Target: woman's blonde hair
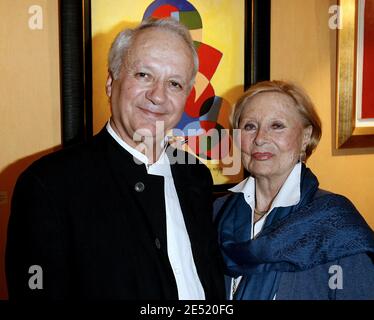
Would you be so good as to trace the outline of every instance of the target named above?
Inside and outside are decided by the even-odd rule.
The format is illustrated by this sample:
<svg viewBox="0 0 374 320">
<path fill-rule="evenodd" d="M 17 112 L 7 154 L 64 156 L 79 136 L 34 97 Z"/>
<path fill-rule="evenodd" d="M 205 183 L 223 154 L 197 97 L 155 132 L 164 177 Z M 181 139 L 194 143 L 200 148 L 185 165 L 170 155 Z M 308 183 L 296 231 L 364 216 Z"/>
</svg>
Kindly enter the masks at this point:
<svg viewBox="0 0 374 320">
<path fill-rule="evenodd" d="M 285 95 L 291 98 L 294 102 L 294 106 L 301 116 L 304 123 L 304 127 L 311 125 L 313 129 L 310 141 L 307 146 L 305 151 L 307 160 L 317 146 L 320 140 L 322 134 L 321 121 L 316 111 L 313 103 L 305 91 L 298 86 L 290 82 L 273 80 L 275 81 L 266 81 L 260 82 L 252 86 L 240 97 L 235 105 L 234 111 L 232 117 L 232 125 L 234 129 L 239 129 L 240 118 L 245 108 L 253 97 L 261 93 L 270 92 L 277 92 Z"/>
</svg>

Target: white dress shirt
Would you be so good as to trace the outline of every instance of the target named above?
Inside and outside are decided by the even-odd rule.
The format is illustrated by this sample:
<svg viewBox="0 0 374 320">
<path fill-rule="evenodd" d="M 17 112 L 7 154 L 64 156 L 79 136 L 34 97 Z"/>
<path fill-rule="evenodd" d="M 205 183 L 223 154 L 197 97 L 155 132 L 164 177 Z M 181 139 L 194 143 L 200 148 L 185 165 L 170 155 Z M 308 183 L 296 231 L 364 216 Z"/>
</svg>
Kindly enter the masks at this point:
<svg viewBox="0 0 374 320">
<path fill-rule="evenodd" d="M 145 155 L 129 145 L 117 135 L 108 122 L 106 128 L 109 134 L 127 151 L 137 160 L 145 165 L 148 174 L 160 176 L 164 176 L 164 193 L 166 213 L 167 246 L 168 256 L 176 281 L 178 292 L 178 296 L 180 300 L 205 300 L 205 295 L 204 290 L 198 276 L 192 253 L 190 241 L 185 224 L 173 178 L 168 157 L 164 149 L 157 161 L 153 164 L 149 164 L 149 160 Z"/>
<path fill-rule="evenodd" d="M 295 166 L 280 189 L 267 213 L 260 219 L 256 222 L 254 222 L 255 194 L 255 180 L 253 177 L 249 177 L 238 184 L 229 190 L 236 193 L 243 193 L 245 200 L 251 208 L 252 223 L 251 226 L 251 239 L 253 239 L 259 234 L 263 227 L 268 216 L 274 208 L 281 207 L 286 207 L 293 206 L 299 203 L 300 199 L 300 192 L 301 170 L 302 167 L 300 162 L 295 165 Z M 232 280 L 231 287 L 231 294 L 230 298 L 232 300 L 233 286 L 237 287 L 242 277 L 237 278 Z"/>
</svg>

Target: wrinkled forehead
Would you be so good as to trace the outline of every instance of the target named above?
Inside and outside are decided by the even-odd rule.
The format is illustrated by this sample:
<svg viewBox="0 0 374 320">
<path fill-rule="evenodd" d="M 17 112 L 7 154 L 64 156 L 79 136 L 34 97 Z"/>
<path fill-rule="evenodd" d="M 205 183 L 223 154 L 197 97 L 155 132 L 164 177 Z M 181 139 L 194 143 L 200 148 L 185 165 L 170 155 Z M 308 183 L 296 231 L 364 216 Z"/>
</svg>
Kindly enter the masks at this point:
<svg viewBox="0 0 374 320">
<path fill-rule="evenodd" d="M 303 122 L 303 116 L 300 111 L 295 100 L 290 96 L 285 93 L 274 91 L 269 92 L 262 92 L 258 93 L 251 97 L 244 103 L 243 108 L 241 112 L 240 119 L 244 118 L 249 117 L 253 114 L 272 117 L 278 115 L 287 118 L 293 118 Z"/>
<path fill-rule="evenodd" d="M 131 67 L 136 62 L 147 60 L 148 62 L 153 60 L 159 63 L 166 63 L 167 65 L 174 66 L 176 72 L 181 72 L 187 76 L 192 78 L 193 66 L 193 56 L 191 51 L 182 36 L 177 33 L 167 29 L 153 28 L 148 28 L 135 35 L 129 49 L 125 54 L 125 64 L 127 68 Z"/>
<path fill-rule="evenodd" d="M 153 47 L 162 49 L 163 48 L 169 51 L 179 51 L 191 56 L 192 58 L 192 55 L 188 46 L 182 36 L 175 32 L 166 28 L 161 28 L 152 27 L 141 30 L 135 35 L 130 47 L 130 50 L 135 51 L 144 50 L 144 48 L 153 48 Z"/>
<path fill-rule="evenodd" d="M 294 99 L 285 93 L 277 91 L 266 91 L 264 92 L 260 92 L 253 96 L 251 100 L 255 100 L 260 99 L 264 101 L 268 101 L 270 103 L 268 104 L 275 103 L 284 106 L 292 106 L 296 105 Z"/>
</svg>

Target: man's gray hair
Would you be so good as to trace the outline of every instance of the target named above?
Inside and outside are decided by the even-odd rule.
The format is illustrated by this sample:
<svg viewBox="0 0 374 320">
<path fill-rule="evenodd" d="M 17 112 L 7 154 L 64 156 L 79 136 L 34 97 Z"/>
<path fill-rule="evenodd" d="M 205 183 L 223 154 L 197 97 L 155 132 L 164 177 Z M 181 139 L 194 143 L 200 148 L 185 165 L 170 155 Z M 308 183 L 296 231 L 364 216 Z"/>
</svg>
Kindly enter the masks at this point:
<svg viewBox="0 0 374 320">
<path fill-rule="evenodd" d="M 142 22 L 139 26 L 133 29 L 125 29 L 117 35 L 111 46 L 108 57 L 108 67 L 114 79 L 118 79 L 120 74 L 123 63 L 130 48 L 136 36 L 144 30 L 150 28 L 158 28 L 167 30 L 179 35 L 182 40 L 186 43 L 190 50 L 193 58 L 193 63 L 194 65 L 190 88 L 193 86 L 195 77 L 198 71 L 199 61 L 197 53 L 189 31 L 186 27 L 177 21 L 171 18 L 160 19 L 148 18 Z"/>
</svg>

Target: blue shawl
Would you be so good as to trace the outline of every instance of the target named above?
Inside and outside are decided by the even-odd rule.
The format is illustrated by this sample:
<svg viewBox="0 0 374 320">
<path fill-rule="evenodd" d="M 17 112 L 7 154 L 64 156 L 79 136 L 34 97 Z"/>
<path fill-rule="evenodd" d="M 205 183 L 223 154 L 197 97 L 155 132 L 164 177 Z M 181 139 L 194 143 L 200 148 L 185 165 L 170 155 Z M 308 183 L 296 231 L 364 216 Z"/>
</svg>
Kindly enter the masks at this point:
<svg viewBox="0 0 374 320">
<path fill-rule="evenodd" d="M 303 165 L 301 175 L 301 196 L 300 201 L 296 206 L 274 208 L 268 217 L 262 230 L 256 239 L 250 240 L 251 229 L 251 209 L 245 200 L 242 193 L 232 194 L 224 203 L 216 218 L 219 235 L 219 241 L 226 267 L 226 274 L 232 277 L 244 276 L 235 295 L 235 299 L 272 299 L 277 290 L 281 272 L 293 272 L 306 270 L 345 257 L 366 252 L 374 252 L 374 234 L 370 228 L 349 200 L 342 196 L 326 192 L 318 189 L 318 181 L 314 174 Z"/>
</svg>

